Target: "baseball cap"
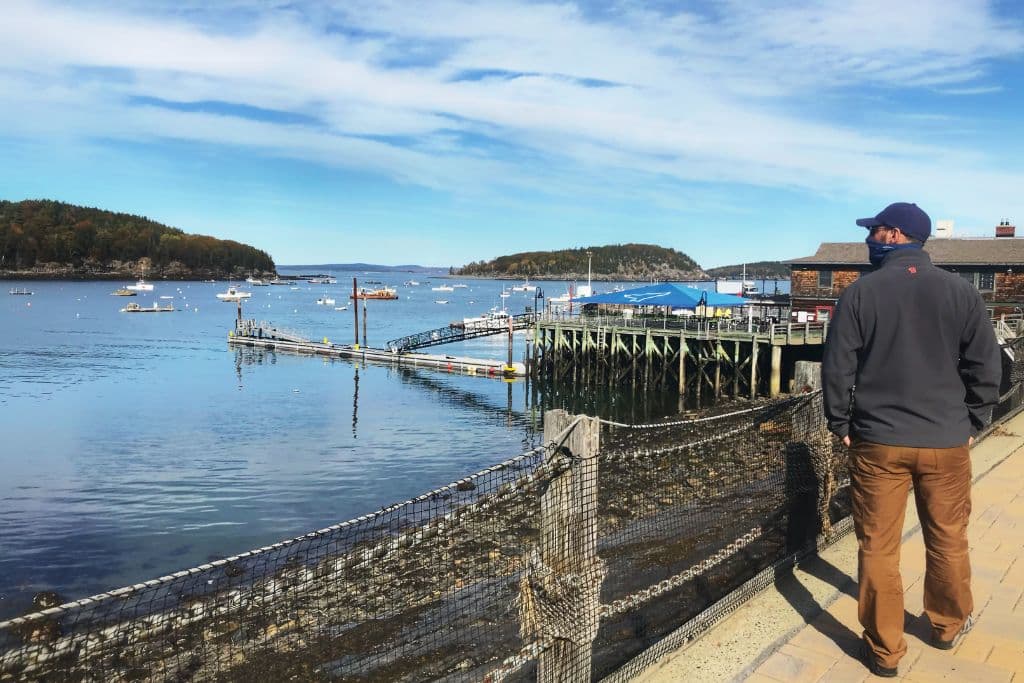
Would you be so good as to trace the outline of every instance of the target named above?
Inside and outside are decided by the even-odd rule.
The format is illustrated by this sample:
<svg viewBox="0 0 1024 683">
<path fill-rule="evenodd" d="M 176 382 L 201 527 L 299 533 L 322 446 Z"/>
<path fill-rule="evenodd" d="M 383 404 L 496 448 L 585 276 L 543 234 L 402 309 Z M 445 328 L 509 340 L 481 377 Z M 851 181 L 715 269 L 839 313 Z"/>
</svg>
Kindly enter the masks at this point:
<svg viewBox="0 0 1024 683">
<path fill-rule="evenodd" d="M 914 203 L 898 202 L 889 205 L 874 217 L 864 218 L 856 220 L 856 224 L 869 229 L 882 225 L 897 228 L 906 235 L 924 242 L 930 237 L 931 229 L 931 221 L 929 216 Z"/>
</svg>

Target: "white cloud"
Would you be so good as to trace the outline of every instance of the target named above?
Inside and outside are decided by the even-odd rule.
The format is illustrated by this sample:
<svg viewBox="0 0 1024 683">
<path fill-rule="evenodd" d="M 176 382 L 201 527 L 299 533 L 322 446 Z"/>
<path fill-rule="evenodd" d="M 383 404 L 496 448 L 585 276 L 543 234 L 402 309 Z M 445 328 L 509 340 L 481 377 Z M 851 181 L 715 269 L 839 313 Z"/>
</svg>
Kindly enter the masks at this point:
<svg viewBox="0 0 1024 683">
<path fill-rule="evenodd" d="M 983 154 L 877 125 L 869 128 L 805 113 L 804 105 L 823 95 L 861 105 L 846 89 L 878 88 L 893 103 L 906 91 L 967 95 L 991 93 L 990 60 L 1019 55 L 1024 45 L 1022 29 L 998 17 L 988 2 L 846 0 L 755 5 L 734 0 L 705 13 L 681 12 L 673 16 L 628 7 L 598 19 L 576 5 L 505 2 L 338 2 L 297 11 L 292 4 L 236 1 L 209 9 L 206 3 L 93 3 L 87 8 L 30 0 L 8 0 L 0 34 L 6 57 L 0 76 L 0 123 L 9 135 L 90 139 L 179 139 L 252 148 L 271 154 L 389 175 L 400 181 L 459 193 L 512 184 L 562 196 L 615 193 L 628 197 L 649 192 L 612 181 L 624 178 L 659 189 L 663 205 L 673 205 L 673 182 L 703 181 L 802 189 L 825 195 L 846 192 L 887 194 L 899 188 L 923 188 L 946 201 L 977 202 L 1022 181 L 1020 168 L 986 169 Z M 223 101 L 312 116 L 323 125 L 279 124 L 129 104 L 140 95 L 174 102 Z M 520 78 L 452 80 L 459 74 L 478 69 L 530 74 Z M 967 170 L 986 187 L 972 194 L 948 168 Z M 82 68 L 113 69 L 127 78 L 80 77 Z M 897 113 L 937 121 L 948 112 L 907 109 Z M 621 84 L 613 87 L 586 87 L 580 78 Z M 433 58 L 409 62 L 425 46 Z M 400 146 L 381 141 L 390 136 L 408 141 Z M 397 55 L 407 56 L 402 67 L 392 65 Z"/>
</svg>

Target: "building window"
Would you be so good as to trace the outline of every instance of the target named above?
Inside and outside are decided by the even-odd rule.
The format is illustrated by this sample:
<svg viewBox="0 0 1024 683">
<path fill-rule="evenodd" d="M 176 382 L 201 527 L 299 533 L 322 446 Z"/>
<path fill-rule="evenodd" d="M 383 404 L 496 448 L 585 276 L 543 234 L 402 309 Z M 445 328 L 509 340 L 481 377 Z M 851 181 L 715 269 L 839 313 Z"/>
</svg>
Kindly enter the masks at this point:
<svg viewBox="0 0 1024 683">
<path fill-rule="evenodd" d="M 995 272 L 964 271 L 960 271 L 959 275 L 972 284 L 981 292 L 993 292 L 995 288 Z"/>
<path fill-rule="evenodd" d="M 833 285 L 833 273 L 829 270 L 823 270 L 818 272 L 818 289 L 824 289 L 831 290 Z"/>
</svg>

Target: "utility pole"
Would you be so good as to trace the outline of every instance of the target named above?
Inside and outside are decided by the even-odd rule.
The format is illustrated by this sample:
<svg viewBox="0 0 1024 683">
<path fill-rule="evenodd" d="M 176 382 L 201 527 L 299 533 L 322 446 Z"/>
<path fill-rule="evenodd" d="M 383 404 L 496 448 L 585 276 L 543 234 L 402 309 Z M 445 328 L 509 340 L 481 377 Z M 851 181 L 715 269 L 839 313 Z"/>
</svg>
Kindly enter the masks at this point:
<svg viewBox="0 0 1024 683">
<path fill-rule="evenodd" d="M 358 312 L 359 304 L 357 284 L 357 279 L 353 276 L 353 284 L 352 303 L 354 315 L 354 343 L 356 347 L 358 347 L 359 341 L 359 316 Z"/>
</svg>

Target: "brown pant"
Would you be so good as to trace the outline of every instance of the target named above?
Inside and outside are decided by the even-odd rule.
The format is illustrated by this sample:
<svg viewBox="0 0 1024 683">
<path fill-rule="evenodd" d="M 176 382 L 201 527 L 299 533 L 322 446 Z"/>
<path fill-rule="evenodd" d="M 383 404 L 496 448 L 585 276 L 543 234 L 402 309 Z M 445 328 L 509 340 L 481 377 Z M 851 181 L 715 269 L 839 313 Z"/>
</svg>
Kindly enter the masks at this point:
<svg viewBox="0 0 1024 683">
<path fill-rule="evenodd" d="M 850 452 L 850 469 L 853 516 L 858 543 L 859 599 L 859 620 L 864 629 L 864 637 L 883 666 L 894 667 L 907 651 L 907 645 L 903 636 L 904 618 L 903 586 L 899 566 L 901 539 L 909 487 L 913 484 L 918 514 L 926 547 L 926 573 L 924 587 L 924 610 L 931 622 L 934 635 L 944 640 L 952 639 L 973 609 L 967 529 L 971 508 L 970 494 L 971 476 L 970 452 L 967 446 L 941 449 L 889 446 L 854 439 Z"/>
</svg>

